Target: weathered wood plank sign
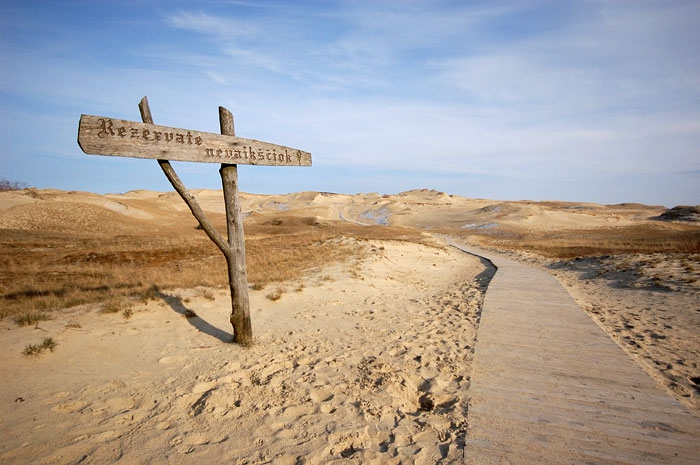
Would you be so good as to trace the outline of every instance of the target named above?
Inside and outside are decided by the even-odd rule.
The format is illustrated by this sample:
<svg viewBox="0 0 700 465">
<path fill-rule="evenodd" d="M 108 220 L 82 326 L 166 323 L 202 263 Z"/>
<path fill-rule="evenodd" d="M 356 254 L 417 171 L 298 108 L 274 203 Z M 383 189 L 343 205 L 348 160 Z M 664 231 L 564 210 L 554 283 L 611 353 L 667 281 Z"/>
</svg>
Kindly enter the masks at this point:
<svg viewBox="0 0 700 465">
<path fill-rule="evenodd" d="M 78 140 L 80 148 L 87 154 L 199 162 L 278 166 L 311 166 L 311 153 L 271 143 L 237 137 L 155 125 L 111 118 L 84 114 L 80 117 Z"/>
<path fill-rule="evenodd" d="M 185 202 L 208 236 L 222 252 L 227 261 L 232 308 L 230 320 L 233 327 L 233 342 L 248 346 L 253 343 L 252 326 L 250 319 L 243 223 L 238 193 L 237 164 L 280 166 L 311 166 L 311 153 L 271 143 L 235 137 L 233 117 L 227 109 L 219 107 L 221 135 L 155 125 L 145 96 L 139 105 L 143 123 L 98 116 L 82 115 L 79 123 L 78 144 L 86 154 L 157 159 L 162 170 L 177 192 Z M 220 174 L 222 181 L 227 221 L 228 240 L 224 239 L 209 221 L 193 195 L 189 193 L 168 160 L 221 163 Z"/>
</svg>

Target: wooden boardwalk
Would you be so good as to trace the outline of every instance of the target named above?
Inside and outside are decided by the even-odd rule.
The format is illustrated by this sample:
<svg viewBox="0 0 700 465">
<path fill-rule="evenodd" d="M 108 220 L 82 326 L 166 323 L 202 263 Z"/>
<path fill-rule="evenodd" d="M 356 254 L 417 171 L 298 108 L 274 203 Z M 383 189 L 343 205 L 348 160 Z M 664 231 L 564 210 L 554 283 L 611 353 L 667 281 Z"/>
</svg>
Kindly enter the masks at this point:
<svg viewBox="0 0 700 465">
<path fill-rule="evenodd" d="M 475 349 L 469 416 L 464 462 L 472 464 L 700 464 L 700 418 L 671 397 L 583 312 L 556 279 L 547 273 L 501 257 L 459 246 L 452 242 L 453 246 L 490 260 L 498 269 L 486 293 Z"/>
</svg>

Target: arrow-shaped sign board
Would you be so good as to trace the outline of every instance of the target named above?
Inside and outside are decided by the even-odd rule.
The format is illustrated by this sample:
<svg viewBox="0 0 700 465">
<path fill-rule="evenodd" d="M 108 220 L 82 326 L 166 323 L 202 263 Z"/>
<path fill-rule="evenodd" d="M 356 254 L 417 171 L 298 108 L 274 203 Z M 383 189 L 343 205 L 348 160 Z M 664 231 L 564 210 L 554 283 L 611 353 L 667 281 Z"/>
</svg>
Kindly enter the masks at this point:
<svg viewBox="0 0 700 465">
<path fill-rule="evenodd" d="M 300 150 L 256 140 L 149 124 L 98 116 L 82 115 L 79 124 L 78 143 L 82 150 L 87 154 L 182 161 L 275 166 L 312 166 L 311 154 Z"/>
</svg>

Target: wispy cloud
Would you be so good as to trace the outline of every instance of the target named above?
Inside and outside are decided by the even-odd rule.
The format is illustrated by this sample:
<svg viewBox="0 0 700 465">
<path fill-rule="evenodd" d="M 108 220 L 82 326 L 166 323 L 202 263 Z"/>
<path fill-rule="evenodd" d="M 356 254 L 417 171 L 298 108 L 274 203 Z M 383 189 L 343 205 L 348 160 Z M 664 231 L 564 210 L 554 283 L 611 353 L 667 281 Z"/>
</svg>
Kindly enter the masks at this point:
<svg viewBox="0 0 700 465">
<path fill-rule="evenodd" d="M 35 152 L 53 151 L 76 165 L 83 159 L 75 143 L 75 125 L 81 112 L 137 119 L 136 102 L 148 94 L 157 123 L 209 131 L 217 130 L 216 105 L 234 110 L 238 135 L 301 147 L 314 153 L 314 169 L 299 176 L 297 181 L 334 191 L 333 184 L 355 191 L 374 191 L 386 186 L 434 187 L 445 190 L 459 186 L 458 175 L 483 192 L 456 191 L 470 196 L 503 191 L 498 197 L 585 198 L 586 189 L 603 199 L 608 191 L 612 201 L 670 202 L 664 198 L 699 197 L 692 175 L 700 166 L 700 56 L 695 49 L 700 40 L 700 3 L 693 1 L 618 2 L 614 0 L 457 2 L 431 1 L 339 1 L 304 3 L 300 2 L 201 1 L 195 9 L 188 2 L 146 3 L 138 16 L 96 2 L 86 5 L 47 6 L 37 13 L 26 1 L 0 7 L 3 42 L 0 46 L 0 85 L 4 143 L 17 173 L 32 173 L 26 160 Z M 272 186 L 292 185 L 297 177 L 284 174 L 259 176 L 251 169 L 251 178 Z M 196 185 L 216 186 L 216 176 L 209 182 L 199 169 L 181 167 Z M 32 142 L 32 125 L 47 121 L 44 132 Z M 115 176 L 98 185 L 124 183 Z M 64 182 L 83 183 L 87 176 Z M 389 181 L 391 171 L 401 180 Z M 102 161 L 120 166 L 119 160 Z"/>
<path fill-rule="evenodd" d="M 181 11 L 165 16 L 167 24 L 173 27 L 228 40 L 243 37 L 258 36 L 258 29 L 249 22 L 233 19 L 235 18 L 224 18 L 200 11 L 194 12 Z"/>
<path fill-rule="evenodd" d="M 416 170 L 541 178 L 568 173 L 617 173 L 622 176 L 663 171 L 668 163 L 693 164 L 694 149 L 687 143 L 697 138 L 698 131 L 687 119 L 698 121 L 699 110 L 688 103 L 700 95 L 695 76 L 700 76 L 696 58 L 688 61 L 689 41 L 695 33 L 695 20 L 677 20 L 694 16 L 698 8 L 691 4 L 664 5 L 647 3 L 632 10 L 617 3 L 597 2 L 570 7 L 517 2 L 492 5 L 428 7 L 423 3 L 344 4 L 339 10 L 314 12 L 307 18 L 274 18 L 263 21 L 266 30 L 281 31 L 274 47 L 255 30 L 246 29 L 249 41 L 225 33 L 241 20 L 218 19 L 207 33 L 220 45 L 217 53 L 232 59 L 231 67 L 241 64 L 267 70 L 308 86 L 295 89 L 297 98 L 276 99 L 274 104 L 283 114 L 296 113 L 297 122 L 287 121 L 300 139 L 312 141 L 326 166 L 365 166 L 372 169 L 389 169 L 409 163 Z M 315 23 L 331 30 L 309 51 Z M 306 98 L 301 114 L 291 109 Z M 669 144 L 674 136 L 684 142 Z M 190 30 L 198 31 L 196 20 Z"/>
</svg>

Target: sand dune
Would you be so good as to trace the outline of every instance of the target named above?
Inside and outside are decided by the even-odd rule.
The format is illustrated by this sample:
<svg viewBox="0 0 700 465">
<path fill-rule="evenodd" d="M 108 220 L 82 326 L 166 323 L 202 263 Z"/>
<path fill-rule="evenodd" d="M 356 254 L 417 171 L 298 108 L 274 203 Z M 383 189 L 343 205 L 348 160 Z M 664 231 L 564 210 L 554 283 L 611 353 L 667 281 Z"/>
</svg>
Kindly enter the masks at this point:
<svg viewBox="0 0 700 465">
<path fill-rule="evenodd" d="M 627 225 L 642 221 L 651 221 L 669 210 L 663 207 L 634 204 L 614 205 L 562 202 L 533 202 L 529 201 L 507 202 L 465 198 L 427 190 L 417 190 L 394 195 L 364 194 L 351 195 L 311 192 L 272 196 L 241 193 L 242 212 L 265 214 L 289 212 L 299 215 L 313 215 L 330 220 L 344 219 L 368 225 L 396 225 L 423 229 L 472 228 L 487 224 L 501 226 L 515 225 L 541 229 L 606 227 L 612 225 Z M 0 227 L 11 228 L 19 226 L 9 220 L 12 211 L 30 211 L 40 205 L 69 204 L 80 209 L 92 205 L 133 218 L 157 220 L 167 219 L 170 212 L 187 212 L 187 208 L 175 192 L 160 193 L 149 191 L 132 191 L 125 194 L 100 195 L 82 192 L 68 192 L 55 190 L 0 192 L 0 211 L 5 210 L 0 219 Z M 225 214 L 221 191 L 205 190 L 192 190 L 205 212 Z"/>
<path fill-rule="evenodd" d="M 2 459 L 6 463 L 110 463 L 207 463 L 224 458 L 229 463 L 296 463 L 296 457 L 306 456 L 306 463 L 330 463 L 350 457 L 363 463 L 398 463 L 403 457 L 431 464 L 435 457 L 458 453 L 460 435 L 465 434 L 469 370 L 482 293 L 489 271 L 475 257 L 411 244 L 381 244 L 364 264 L 360 276 L 351 276 L 342 267 L 330 270 L 332 281 L 310 278 L 304 290 L 272 302 L 253 290 L 251 308 L 258 342 L 251 350 L 221 342 L 229 339 L 228 294 L 219 291 L 211 302 L 197 295 L 197 290 L 180 290 L 163 294 L 161 301 L 134 309 L 133 318 L 106 317 L 87 307 L 64 313 L 60 318 L 28 328 L 15 328 L 3 321 L 4 372 L 13 374 L 3 382 Z M 33 361 L 21 354 L 24 344 L 47 334 L 53 335 L 61 349 Z"/>
<path fill-rule="evenodd" d="M 425 244 L 391 241 L 362 241 L 349 236 L 342 241 L 362 253 L 350 261 L 309 269 L 299 281 L 279 284 L 285 291 L 277 301 L 267 297 L 269 290 L 251 290 L 251 307 L 256 343 L 251 349 L 230 344 L 229 293 L 218 289 L 165 289 L 152 300 L 134 305 L 131 317 L 100 313 L 98 305 L 86 305 L 54 311 L 54 319 L 21 328 L 8 319 L 0 321 L 3 381 L 0 388 L 0 462 L 8 463 L 65 464 L 114 463 L 326 463 L 461 463 L 468 413 L 471 361 L 484 292 L 494 269 L 477 258 L 439 245 L 438 239 Z M 697 254 L 632 254 L 564 260 L 511 251 L 511 255 L 552 272 L 591 316 L 678 399 L 700 413 L 700 354 L 700 260 Z M 483 246 L 496 247 L 502 235 L 656 224 L 665 207 L 552 202 L 509 202 L 464 198 L 420 189 L 391 196 L 372 194 L 347 195 L 312 192 L 275 196 L 241 194 L 243 209 L 252 223 L 296 217 L 351 224 L 404 226 L 430 233 L 453 234 Z M 105 195 L 51 190 L 0 192 L 0 228 L 8 245 L 17 234 L 40 231 L 110 238 L 122 234 L 162 234 L 193 229 L 196 224 L 177 194 L 142 191 Z M 206 213 L 221 222 L 224 212 L 221 191 L 194 191 Z M 54 351 L 35 358 L 22 355 L 24 347 L 49 335 L 59 344 Z M 698 227 L 687 222 L 669 226 L 686 232 Z"/>
</svg>

